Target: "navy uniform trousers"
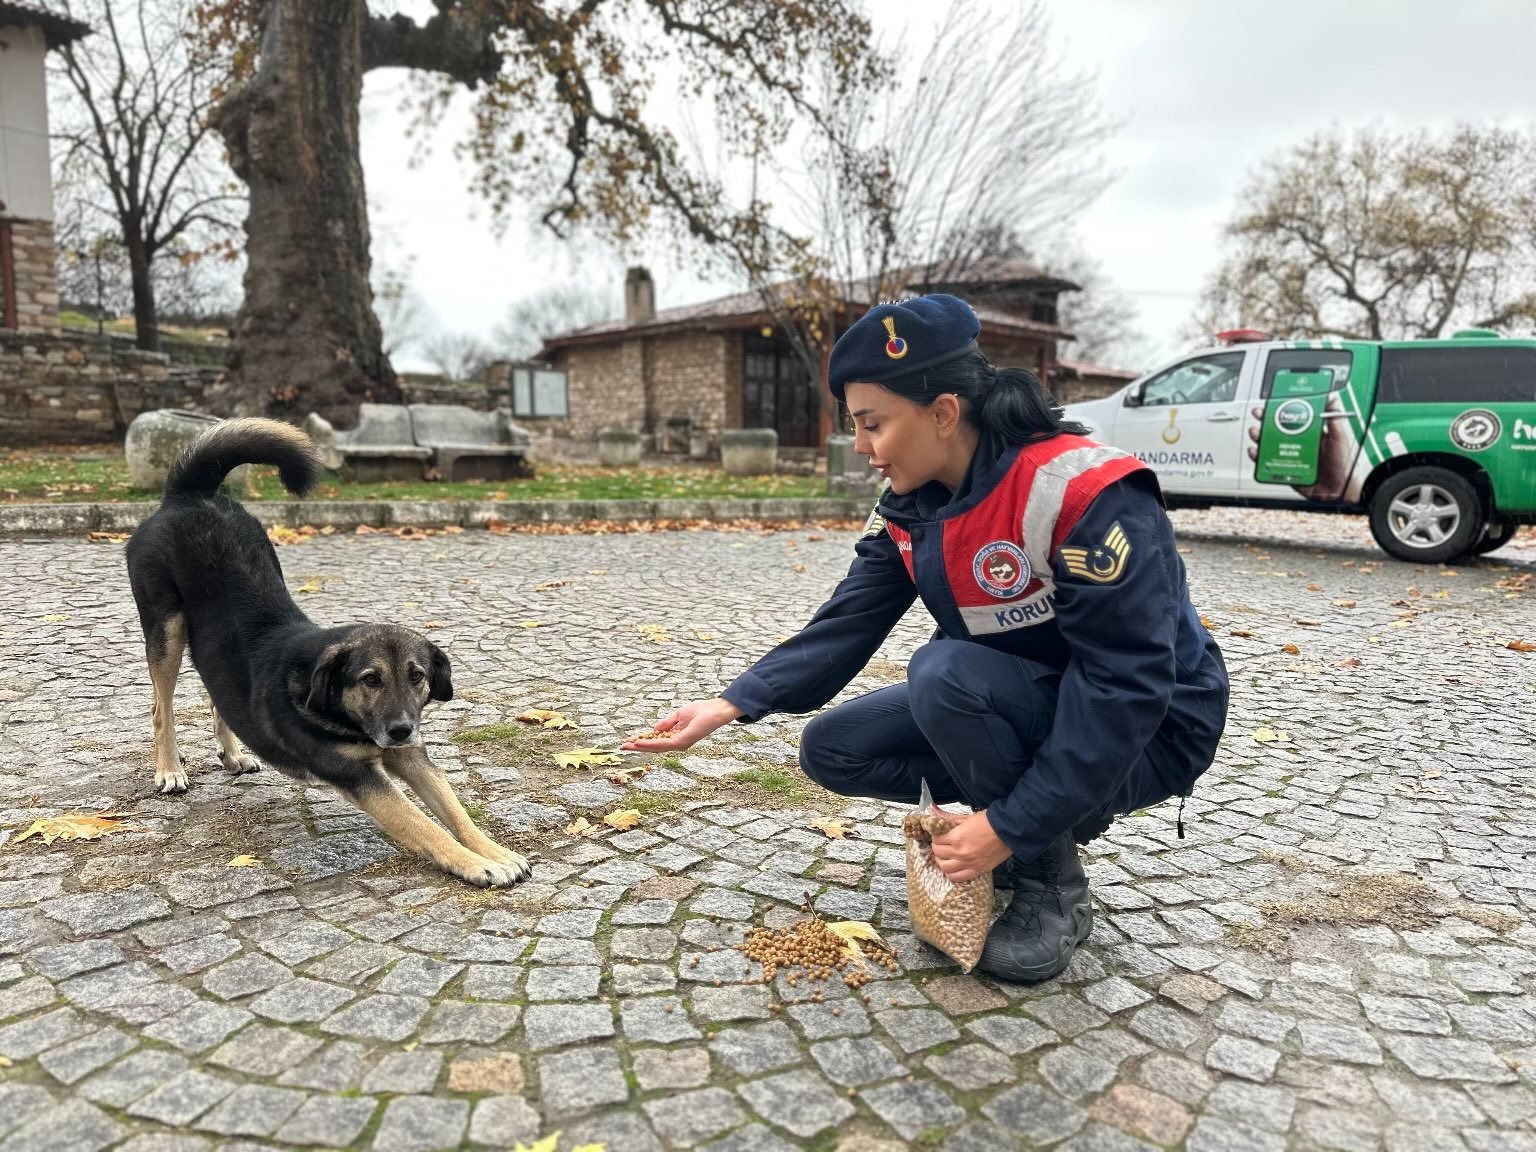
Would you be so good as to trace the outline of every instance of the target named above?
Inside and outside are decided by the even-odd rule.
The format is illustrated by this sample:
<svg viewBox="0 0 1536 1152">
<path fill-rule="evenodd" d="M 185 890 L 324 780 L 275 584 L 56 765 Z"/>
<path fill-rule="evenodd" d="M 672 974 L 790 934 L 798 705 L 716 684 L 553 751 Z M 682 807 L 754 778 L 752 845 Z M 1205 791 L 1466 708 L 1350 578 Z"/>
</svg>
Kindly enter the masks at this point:
<svg viewBox="0 0 1536 1152">
<path fill-rule="evenodd" d="M 978 810 L 1009 795 L 1051 729 L 1061 674 L 1046 665 L 966 640 L 937 639 L 918 649 L 909 662 L 907 682 L 870 693 L 820 713 L 804 728 L 800 748 L 801 767 L 811 779 L 837 794 L 916 804 L 923 779 L 936 803 L 961 803 Z M 1201 731 L 1160 729 L 1094 815 L 1073 830 L 1081 844 L 1104 832 L 1113 816 L 1134 812 L 1187 792 L 1213 759 L 1226 713 L 1226 692 L 1211 699 L 1211 723 Z"/>
</svg>

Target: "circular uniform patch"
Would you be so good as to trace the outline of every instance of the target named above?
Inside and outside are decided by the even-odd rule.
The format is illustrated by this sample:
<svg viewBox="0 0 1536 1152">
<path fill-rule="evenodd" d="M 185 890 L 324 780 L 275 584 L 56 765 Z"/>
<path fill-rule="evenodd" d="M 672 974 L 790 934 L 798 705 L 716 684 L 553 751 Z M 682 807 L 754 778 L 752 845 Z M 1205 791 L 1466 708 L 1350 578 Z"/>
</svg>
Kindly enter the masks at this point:
<svg viewBox="0 0 1536 1152">
<path fill-rule="evenodd" d="M 1020 547 L 1009 541 L 994 541 L 986 545 L 976 554 L 973 564 L 973 573 L 980 587 L 993 596 L 999 598 L 1010 598 L 1021 594 L 1030 581 L 1031 567 L 1027 556 Z"/>
<path fill-rule="evenodd" d="M 1476 452 L 1483 451 L 1497 442 L 1502 432 L 1502 423 L 1497 413 L 1484 409 L 1473 409 L 1461 413 L 1453 421 L 1449 429 L 1449 435 L 1455 446 L 1465 451 Z"/>
</svg>

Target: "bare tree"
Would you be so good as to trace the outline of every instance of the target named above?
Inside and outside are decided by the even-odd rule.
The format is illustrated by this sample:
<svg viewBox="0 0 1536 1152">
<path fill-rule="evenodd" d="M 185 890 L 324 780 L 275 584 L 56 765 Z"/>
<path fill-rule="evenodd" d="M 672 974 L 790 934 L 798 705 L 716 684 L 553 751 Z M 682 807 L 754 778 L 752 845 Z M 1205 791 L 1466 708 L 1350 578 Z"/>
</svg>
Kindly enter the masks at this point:
<svg viewBox="0 0 1536 1152">
<path fill-rule="evenodd" d="M 374 304 L 381 327 L 383 352 L 386 356 L 393 357 L 418 346 L 426 334 L 428 318 L 424 304 L 410 281 L 408 271 L 375 263 L 373 268 L 372 285 Z"/>
<path fill-rule="evenodd" d="M 501 354 L 511 359 L 529 359 L 536 355 L 546 339 L 556 334 L 581 328 L 615 318 L 619 311 L 611 293 L 591 284 L 571 284 L 548 286 L 510 305 L 503 323 L 494 330 L 494 344 Z"/>
<path fill-rule="evenodd" d="M 470 333 L 442 331 L 420 342 L 422 354 L 445 376 L 453 381 L 472 381 L 481 379 L 486 367 L 495 358 L 491 348 L 478 337 Z"/>
<path fill-rule="evenodd" d="M 1093 77 L 1067 68 L 1057 52 L 1043 0 L 1021 4 L 957 6 L 920 53 L 898 45 L 894 84 L 847 91 L 830 75 L 822 81 L 817 130 L 802 137 L 799 160 L 784 156 L 761 167 L 781 173 L 771 194 L 753 185 L 753 198 L 781 193 L 791 206 L 780 235 L 739 253 L 739 268 L 800 357 L 819 395 L 822 360 L 837 332 L 833 310 L 841 300 L 865 304 L 961 278 L 981 260 L 1001 255 L 1000 239 L 1038 249 L 1063 235 L 1070 220 L 1100 194 L 1109 181 L 1098 148 L 1114 127 L 1096 105 Z"/>
<path fill-rule="evenodd" d="M 1373 128 L 1348 137 L 1334 131 L 1318 135 L 1265 164 L 1242 194 L 1238 211 L 1226 230 L 1232 248 L 1205 292 L 1196 325 L 1206 331 L 1242 325 L 1259 327 L 1281 336 L 1377 339 L 1438 336 L 1454 325 L 1529 329 L 1536 321 L 1536 139 L 1525 132 L 1463 126 L 1446 135 L 1397 134 Z"/>
<path fill-rule="evenodd" d="M 232 362 L 233 386 L 243 410 L 297 417 L 312 409 L 346 424 L 359 400 L 399 397 L 369 285 L 369 224 L 359 150 L 359 104 L 365 71 L 409 68 L 423 75 L 422 119 L 429 126 L 450 95 L 463 86 L 477 91 L 474 132 L 463 148 L 476 170 L 475 185 L 499 216 L 526 205 L 557 235 L 582 226 L 623 245 L 651 226 L 704 246 L 741 245 L 762 229 L 762 211 L 733 211 L 716 183 L 684 161 L 673 134 L 655 120 L 649 100 L 659 74 L 678 74 L 686 100 L 713 108 L 730 146 L 741 152 L 770 147 L 797 120 L 814 114 L 804 77 L 827 60 L 847 91 L 879 80 L 884 65 L 868 51 L 869 25 L 853 0 L 586 0 L 580 3 L 433 0 L 434 14 L 424 22 L 382 13 L 368 0 L 204 0 L 205 41 L 233 62 L 236 81 L 215 115 L 236 172 L 250 188 L 245 293 Z"/>
<path fill-rule="evenodd" d="M 193 0 L 68 0 L 63 10 L 93 27 L 95 34 L 63 46 L 56 59 L 72 97 L 63 103 L 54 134 L 64 145 L 58 156 L 62 183 L 75 185 L 86 205 L 119 233 L 129 278 L 138 348 L 159 349 L 159 317 L 156 300 L 157 272 L 168 260 L 189 268 L 207 251 L 231 242 L 241 199 L 232 189 L 206 118 L 225 67 L 191 49 Z"/>
</svg>

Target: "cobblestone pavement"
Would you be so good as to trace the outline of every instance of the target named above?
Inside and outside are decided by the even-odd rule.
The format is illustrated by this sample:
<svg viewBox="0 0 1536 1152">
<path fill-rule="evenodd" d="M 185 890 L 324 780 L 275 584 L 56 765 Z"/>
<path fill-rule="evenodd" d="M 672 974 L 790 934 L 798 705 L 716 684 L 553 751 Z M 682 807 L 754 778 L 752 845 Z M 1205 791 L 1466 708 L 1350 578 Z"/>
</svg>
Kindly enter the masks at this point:
<svg viewBox="0 0 1536 1152">
<path fill-rule="evenodd" d="M 631 796 L 591 772 L 554 770 L 551 750 L 612 743 L 686 697 L 714 692 L 756 653 L 802 622 L 848 561 L 848 532 L 321 539 L 280 550 L 290 584 L 322 622 L 384 616 L 426 628 L 452 654 L 460 696 L 430 716 L 431 750 L 498 836 L 537 855 L 534 879 L 516 891 L 474 891 L 395 851 L 327 790 L 297 787 L 269 770 L 234 778 L 218 769 L 206 704 L 190 672 L 177 695 L 180 742 L 194 760 L 191 792 L 164 798 L 151 791 L 148 681 L 118 544 L 1 542 L 0 695 L 0 1151 L 121 1147 L 146 1152 L 297 1146 L 396 1150 L 510 1145 L 562 1130 L 560 1147 L 767 1149 L 1034 1148 L 1513 1150 L 1536 1148 L 1536 816 L 1536 657 L 1503 646 L 1535 635 L 1532 549 L 1453 569 L 1401 566 L 1375 552 L 1357 520 L 1259 514 L 1178 513 L 1196 598 L 1226 650 L 1235 683 L 1229 731 L 1176 839 L 1170 807 L 1120 820 L 1088 853 L 1098 912 L 1094 936 L 1060 980 L 1027 989 L 962 976 L 908 933 L 896 807 L 841 801 L 795 784 L 796 717 L 733 729 L 642 778 Z M 898 950 L 900 969 L 859 991 L 749 982 L 757 970 L 731 948 L 755 916 L 782 925 L 807 894 L 829 916 L 872 920 Z M 88 844 L 3 843 L 40 816 L 105 805 L 134 813 L 133 829 Z M 914 612 L 851 691 L 887 683 L 928 631 Z M 646 812 L 636 830 L 571 841 L 559 831 L 572 816 L 608 812 L 622 800 Z M 583 731 L 505 736 L 495 727 L 531 704 L 565 710 Z M 811 813 L 844 813 L 859 836 L 831 841 L 807 826 Z"/>
</svg>

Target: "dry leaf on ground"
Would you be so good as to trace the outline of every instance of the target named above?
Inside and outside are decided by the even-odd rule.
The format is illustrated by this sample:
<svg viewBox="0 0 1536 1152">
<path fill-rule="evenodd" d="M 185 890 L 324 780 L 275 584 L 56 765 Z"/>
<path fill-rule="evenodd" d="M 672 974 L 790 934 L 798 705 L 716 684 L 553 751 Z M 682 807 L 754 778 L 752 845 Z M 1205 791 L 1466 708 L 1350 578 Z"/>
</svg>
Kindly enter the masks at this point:
<svg viewBox="0 0 1536 1152">
<path fill-rule="evenodd" d="M 585 817 L 579 817 L 571 823 L 565 826 L 562 830 L 565 835 L 576 837 L 588 836 L 594 834 L 600 830 L 599 826 L 592 823 Z"/>
<path fill-rule="evenodd" d="M 1362 661 L 1357 657 L 1351 657 L 1339 662 L 1338 667 L 1345 668 L 1354 668 L 1362 666 Z"/>
<path fill-rule="evenodd" d="M 259 859 L 254 856 L 246 854 L 236 856 L 227 862 L 226 867 L 255 867 L 260 865 Z"/>
<path fill-rule="evenodd" d="M 816 816 L 809 821 L 809 826 L 821 831 L 830 839 L 841 839 L 853 834 L 844 821 L 836 818 Z"/>
<path fill-rule="evenodd" d="M 62 816 L 39 819 L 15 839 L 16 844 L 35 836 L 40 836 L 45 844 L 51 844 L 56 841 L 93 840 L 119 831 L 128 830 L 122 822 L 133 814 L 124 812 L 103 811 L 95 813 L 68 813 Z"/>
<path fill-rule="evenodd" d="M 555 754 L 554 759 L 557 767 L 570 768 L 593 767 L 620 763 L 620 758 L 618 753 L 592 748 L 586 748 Z"/>
<path fill-rule="evenodd" d="M 1299 655 L 1301 650 L 1295 643 L 1288 643 L 1282 646 L 1282 652 L 1289 655 Z"/>
<path fill-rule="evenodd" d="M 60 614 L 54 613 L 41 616 L 41 622 L 52 623 L 65 622 L 71 618 L 66 614 Z"/>
<path fill-rule="evenodd" d="M 1232 629 L 1229 634 L 1234 637 L 1243 638 L 1251 638 L 1255 635 L 1252 631 L 1245 629 Z"/>
<path fill-rule="evenodd" d="M 663 643 L 670 642 L 672 638 L 664 628 L 658 625 L 648 624 L 642 624 L 637 627 L 644 638 L 654 643 Z"/>
<path fill-rule="evenodd" d="M 312 577 L 299 586 L 296 591 L 301 594 L 320 592 L 324 589 L 325 583 L 325 579 L 318 577 Z"/>
<path fill-rule="evenodd" d="M 1265 743 L 1281 743 L 1290 741 L 1290 736 L 1288 732 L 1265 726 L 1254 730 L 1252 737 L 1256 742 Z"/>
<path fill-rule="evenodd" d="M 1201 624 L 1208 630 L 1213 630 L 1219 626 L 1212 618 L 1202 614 L 1199 618 Z"/>
<path fill-rule="evenodd" d="M 539 591 L 547 591 L 556 589 L 567 586 L 572 582 L 568 579 L 558 579 L 535 585 L 534 590 Z"/>
<path fill-rule="evenodd" d="M 638 810 L 627 809 L 609 812 L 603 819 L 604 824 L 621 831 L 632 829 L 640 822 L 640 814 Z"/>
<path fill-rule="evenodd" d="M 546 709 L 533 708 L 515 715 L 514 719 L 521 722 L 535 724 L 543 728 L 554 729 L 575 729 L 579 727 L 558 711 Z"/>
<path fill-rule="evenodd" d="M 1351 609 L 1357 607 L 1357 601 L 1350 599 L 1333 600 L 1333 605 L 1340 608 Z"/>
<path fill-rule="evenodd" d="M 626 786 L 647 774 L 650 769 L 650 765 L 634 765 L 611 769 L 605 775 L 605 779 L 617 786 Z"/>
<path fill-rule="evenodd" d="M 87 541 L 93 543 L 119 543 L 126 542 L 130 537 L 132 533 L 103 531 L 94 531 L 87 534 Z"/>
<path fill-rule="evenodd" d="M 544 626 L 542 621 L 534 620 L 525 620 L 520 622 L 520 626 L 527 629 L 536 629 Z"/>
<path fill-rule="evenodd" d="M 847 958 L 863 961 L 865 957 L 859 941 L 867 941 L 882 945 L 886 944 L 876 930 L 868 922 L 850 921 L 827 923 L 825 928 L 843 941 Z"/>
<path fill-rule="evenodd" d="M 531 1146 L 518 1142 L 511 1152 L 557 1152 L 559 1138 L 562 1131 L 557 1131 L 536 1142 Z M 591 1143 L 573 1147 L 570 1152 L 606 1152 L 606 1145 L 598 1143 Z"/>
<path fill-rule="evenodd" d="M 1505 646 L 1507 649 L 1522 652 L 1536 652 L 1536 643 L 1520 639 L 1516 639 L 1508 642 Z"/>
</svg>

